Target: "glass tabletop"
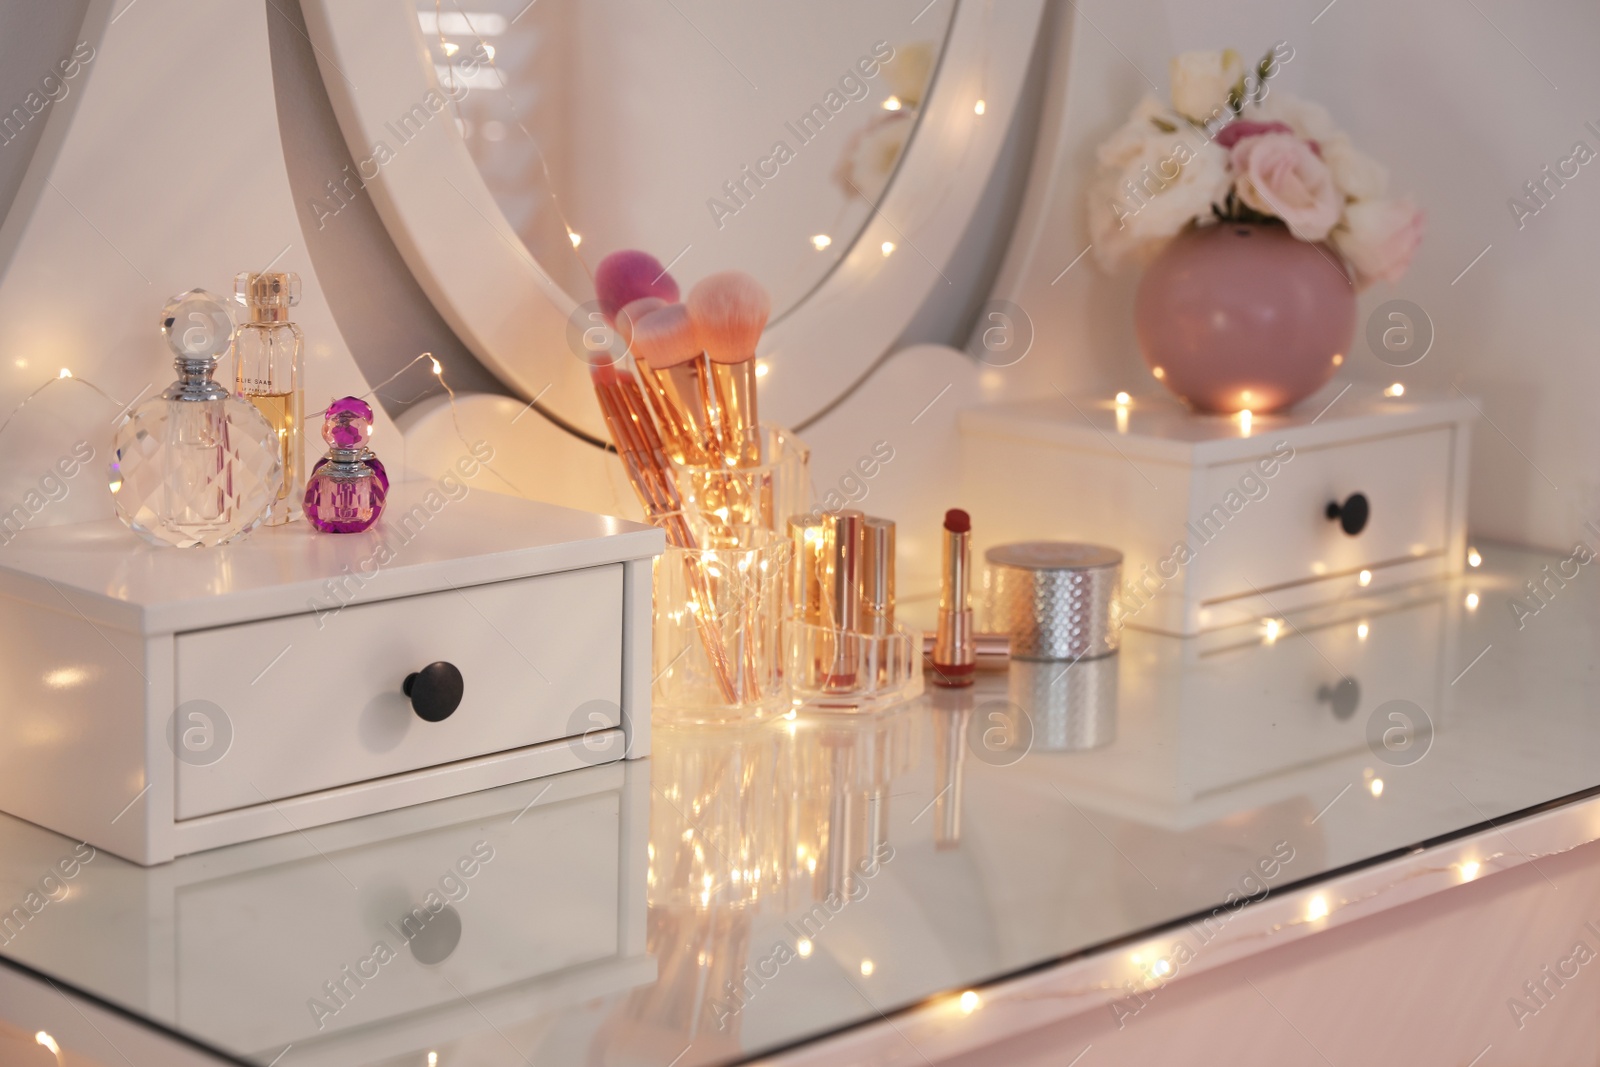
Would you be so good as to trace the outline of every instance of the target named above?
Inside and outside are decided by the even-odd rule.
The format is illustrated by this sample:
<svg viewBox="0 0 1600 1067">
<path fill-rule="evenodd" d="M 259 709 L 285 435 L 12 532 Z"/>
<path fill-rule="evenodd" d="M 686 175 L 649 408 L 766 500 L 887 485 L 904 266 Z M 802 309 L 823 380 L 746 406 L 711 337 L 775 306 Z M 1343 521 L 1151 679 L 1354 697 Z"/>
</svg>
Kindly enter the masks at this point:
<svg viewBox="0 0 1600 1067">
<path fill-rule="evenodd" d="M 1595 715 L 1600 606 L 1587 567 L 1533 599 L 1524 584 L 1564 557 L 1485 545 L 1482 564 L 1457 580 L 1420 584 L 1185 640 L 1129 630 L 1118 655 L 1073 663 L 1015 663 L 964 691 L 937 691 L 874 717 L 805 715 L 750 728 L 657 728 L 649 760 L 599 767 L 182 858 L 143 869 L 11 817 L 0 819 L 0 956 L 250 1064 L 443 1066 L 536 1063 L 682 1066 L 738 1062 L 1141 934 L 1236 900 L 1370 862 L 1600 785 L 1600 718 Z"/>
</svg>

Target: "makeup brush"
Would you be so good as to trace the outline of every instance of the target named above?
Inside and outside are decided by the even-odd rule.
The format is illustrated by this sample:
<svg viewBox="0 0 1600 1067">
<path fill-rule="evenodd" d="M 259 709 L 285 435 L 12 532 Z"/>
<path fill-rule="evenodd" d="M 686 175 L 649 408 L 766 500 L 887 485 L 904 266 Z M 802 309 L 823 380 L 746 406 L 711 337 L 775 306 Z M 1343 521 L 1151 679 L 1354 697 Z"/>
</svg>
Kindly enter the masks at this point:
<svg viewBox="0 0 1600 1067">
<path fill-rule="evenodd" d="M 678 301 L 680 293 L 676 282 L 656 258 L 640 250 L 621 250 L 610 254 L 600 261 L 594 272 L 594 282 L 600 311 L 608 325 L 615 325 L 617 313 L 626 305 L 642 297 L 653 296 L 670 303 Z"/>
<path fill-rule="evenodd" d="M 629 355 L 634 356 L 634 366 L 643 385 L 643 390 L 663 439 L 667 454 L 676 463 L 685 463 L 686 457 L 681 436 L 675 432 L 674 414 L 666 408 L 662 395 L 662 387 L 656 374 L 633 349 L 633 334 L 636 323 L 647 314 L 667 304 L 662 298 L 647 295 L 624 305 L 616 314 L 614 326 Z"/>
<path fill-rule="evenodd" d="M 761 464 L 760 429 L 757 405 L 755 350 L 771 312 L 771 300 L 765 289 L 750 275 L 735 270 L 707 276 L 694 287 L 687 300 L 687 312 L 710 363 L 712 391 L 710 398 L 722 461 L 730 467 L 753 467 Z"/>
<path fill-rule="evenodd" d="M 684 304 L 665 304 L 631 322 L 631 345 L 660 419 L 661 430 L 669 451 L 679 463 L 702 466 L 718 455 L 707 408 L 708 366 Z M 643 299 L 628 305 L 629 310 L 644 303 Z"/>
</svg>

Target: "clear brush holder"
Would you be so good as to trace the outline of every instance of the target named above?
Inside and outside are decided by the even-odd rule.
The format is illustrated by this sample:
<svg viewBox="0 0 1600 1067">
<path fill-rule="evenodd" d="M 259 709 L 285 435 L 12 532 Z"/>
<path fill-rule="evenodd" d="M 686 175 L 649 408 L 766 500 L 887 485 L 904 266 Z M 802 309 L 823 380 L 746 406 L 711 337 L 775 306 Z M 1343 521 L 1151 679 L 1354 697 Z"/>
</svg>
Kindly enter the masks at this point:
<svg viewBox="0 0 1600 1067">
<path fill-rule="evenodd" d="M 782 623 L 786 610 L 785 593 L 791 548 L 788 539 L 768 530 L 736 528 L 719 532 L 711 529 L 700 530 L 701 549 L 668 548 L 656 561 L 654 574 L 653 715 L 664 721 L 686 723 L 725 723 L 755 720 L 786 711 L 790 707 L 785 679 Z"/>
<path fill-rule="evenodd" d="M 721 465 L 673 465 L 684 509 L 698 516 L 697 521 L 724 533 L 741 530 L 785 531 L 788 518 L 810 510 L 812 502 L 808 448 L 791 432 L 775 425 L 762 424 L 762 463 L 758 466 L 740 468 Z"/>
<path fill-rule="evenodd" d="M 871 713 L 914 698 L 922 692 L 921 637 L 896 624 L 883 633 L 850 632 L 793 619 L 786 626 L 788 652 L 786 671 L 792 704 L 806 711 Z"/>
</svg>

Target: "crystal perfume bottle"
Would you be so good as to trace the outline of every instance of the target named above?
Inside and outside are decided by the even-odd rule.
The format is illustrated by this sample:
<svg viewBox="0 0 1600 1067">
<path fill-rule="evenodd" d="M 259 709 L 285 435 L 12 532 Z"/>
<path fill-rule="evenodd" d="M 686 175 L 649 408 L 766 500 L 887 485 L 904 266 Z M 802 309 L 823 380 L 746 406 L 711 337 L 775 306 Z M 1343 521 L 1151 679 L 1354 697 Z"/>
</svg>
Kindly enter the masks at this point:
<svg viewBox="0 0 1600 1067">
<path fill-rule="evenodd" d="M 373 413 L 369 405 L 356 397 L 345 397 L 332 403 L 326 410 L 323 437 L 330 447 L 327 456 L 317 464 L 305 490 L 304 511 L 307 520 L 319 531 L 330 533 L 360 532 L 369 528 L 381 514 L 387 494 L 388 480 L 381 464 L 365 445 L 372 431 Z"/>
<path fill-rule="evenodd" d="M 184 547 L 220 545 L 246 534 L 265 520 L 275 503 L 282 474 L 281 452 L 277 432 L 253 406 L 233 396 L 211 377 L 233 334 L 233 321 L 227 305 L 216 295 L 198 288 L 172 298 L 163 310 L 160 327 L 174 353 L 179 379 L 162 394 L 133 408 L 116 428 L 109 484 L 119 519 L 151 543 Z"/>
<path fill-rule="evenodd" d="M 267 521 L 268 526 L 286 523 L 297 517 L 303 492 L 304 464 L 303 420 L 303 333 L 289 318 L 289 309 L 300 302 L 300 281 L 296 273 L 239 273 L 235 279 L 235 299 L 247 309 L 247 317 L 234 334 L 235 394 L 252 403 L 278 434 L 283 472 L 276 505 Z"/>
</svg>

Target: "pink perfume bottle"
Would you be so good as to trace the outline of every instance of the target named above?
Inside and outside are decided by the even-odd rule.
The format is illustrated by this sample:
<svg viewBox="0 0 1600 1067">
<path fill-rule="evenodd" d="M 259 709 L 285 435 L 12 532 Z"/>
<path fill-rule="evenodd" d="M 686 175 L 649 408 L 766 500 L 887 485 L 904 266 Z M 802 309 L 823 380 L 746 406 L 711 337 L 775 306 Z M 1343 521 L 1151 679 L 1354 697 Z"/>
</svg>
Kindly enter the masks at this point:
<svg viewBox="0 0 1600 1067">
<path fill-rule="evenodd" d="M 332 402 L 326 411 L 323 438 L 331 446 L 327 456 L 318 463 L 307 485 L 304 500 L 304 515 L 318 531 L 330 533 L 361 532 L 372 526 L 382 512 L 388 488 L 388 479 L 376 457 L 365 446 L 372 429 L 373 413 L 369 405 L 354 396 Z"/>
</svg>

